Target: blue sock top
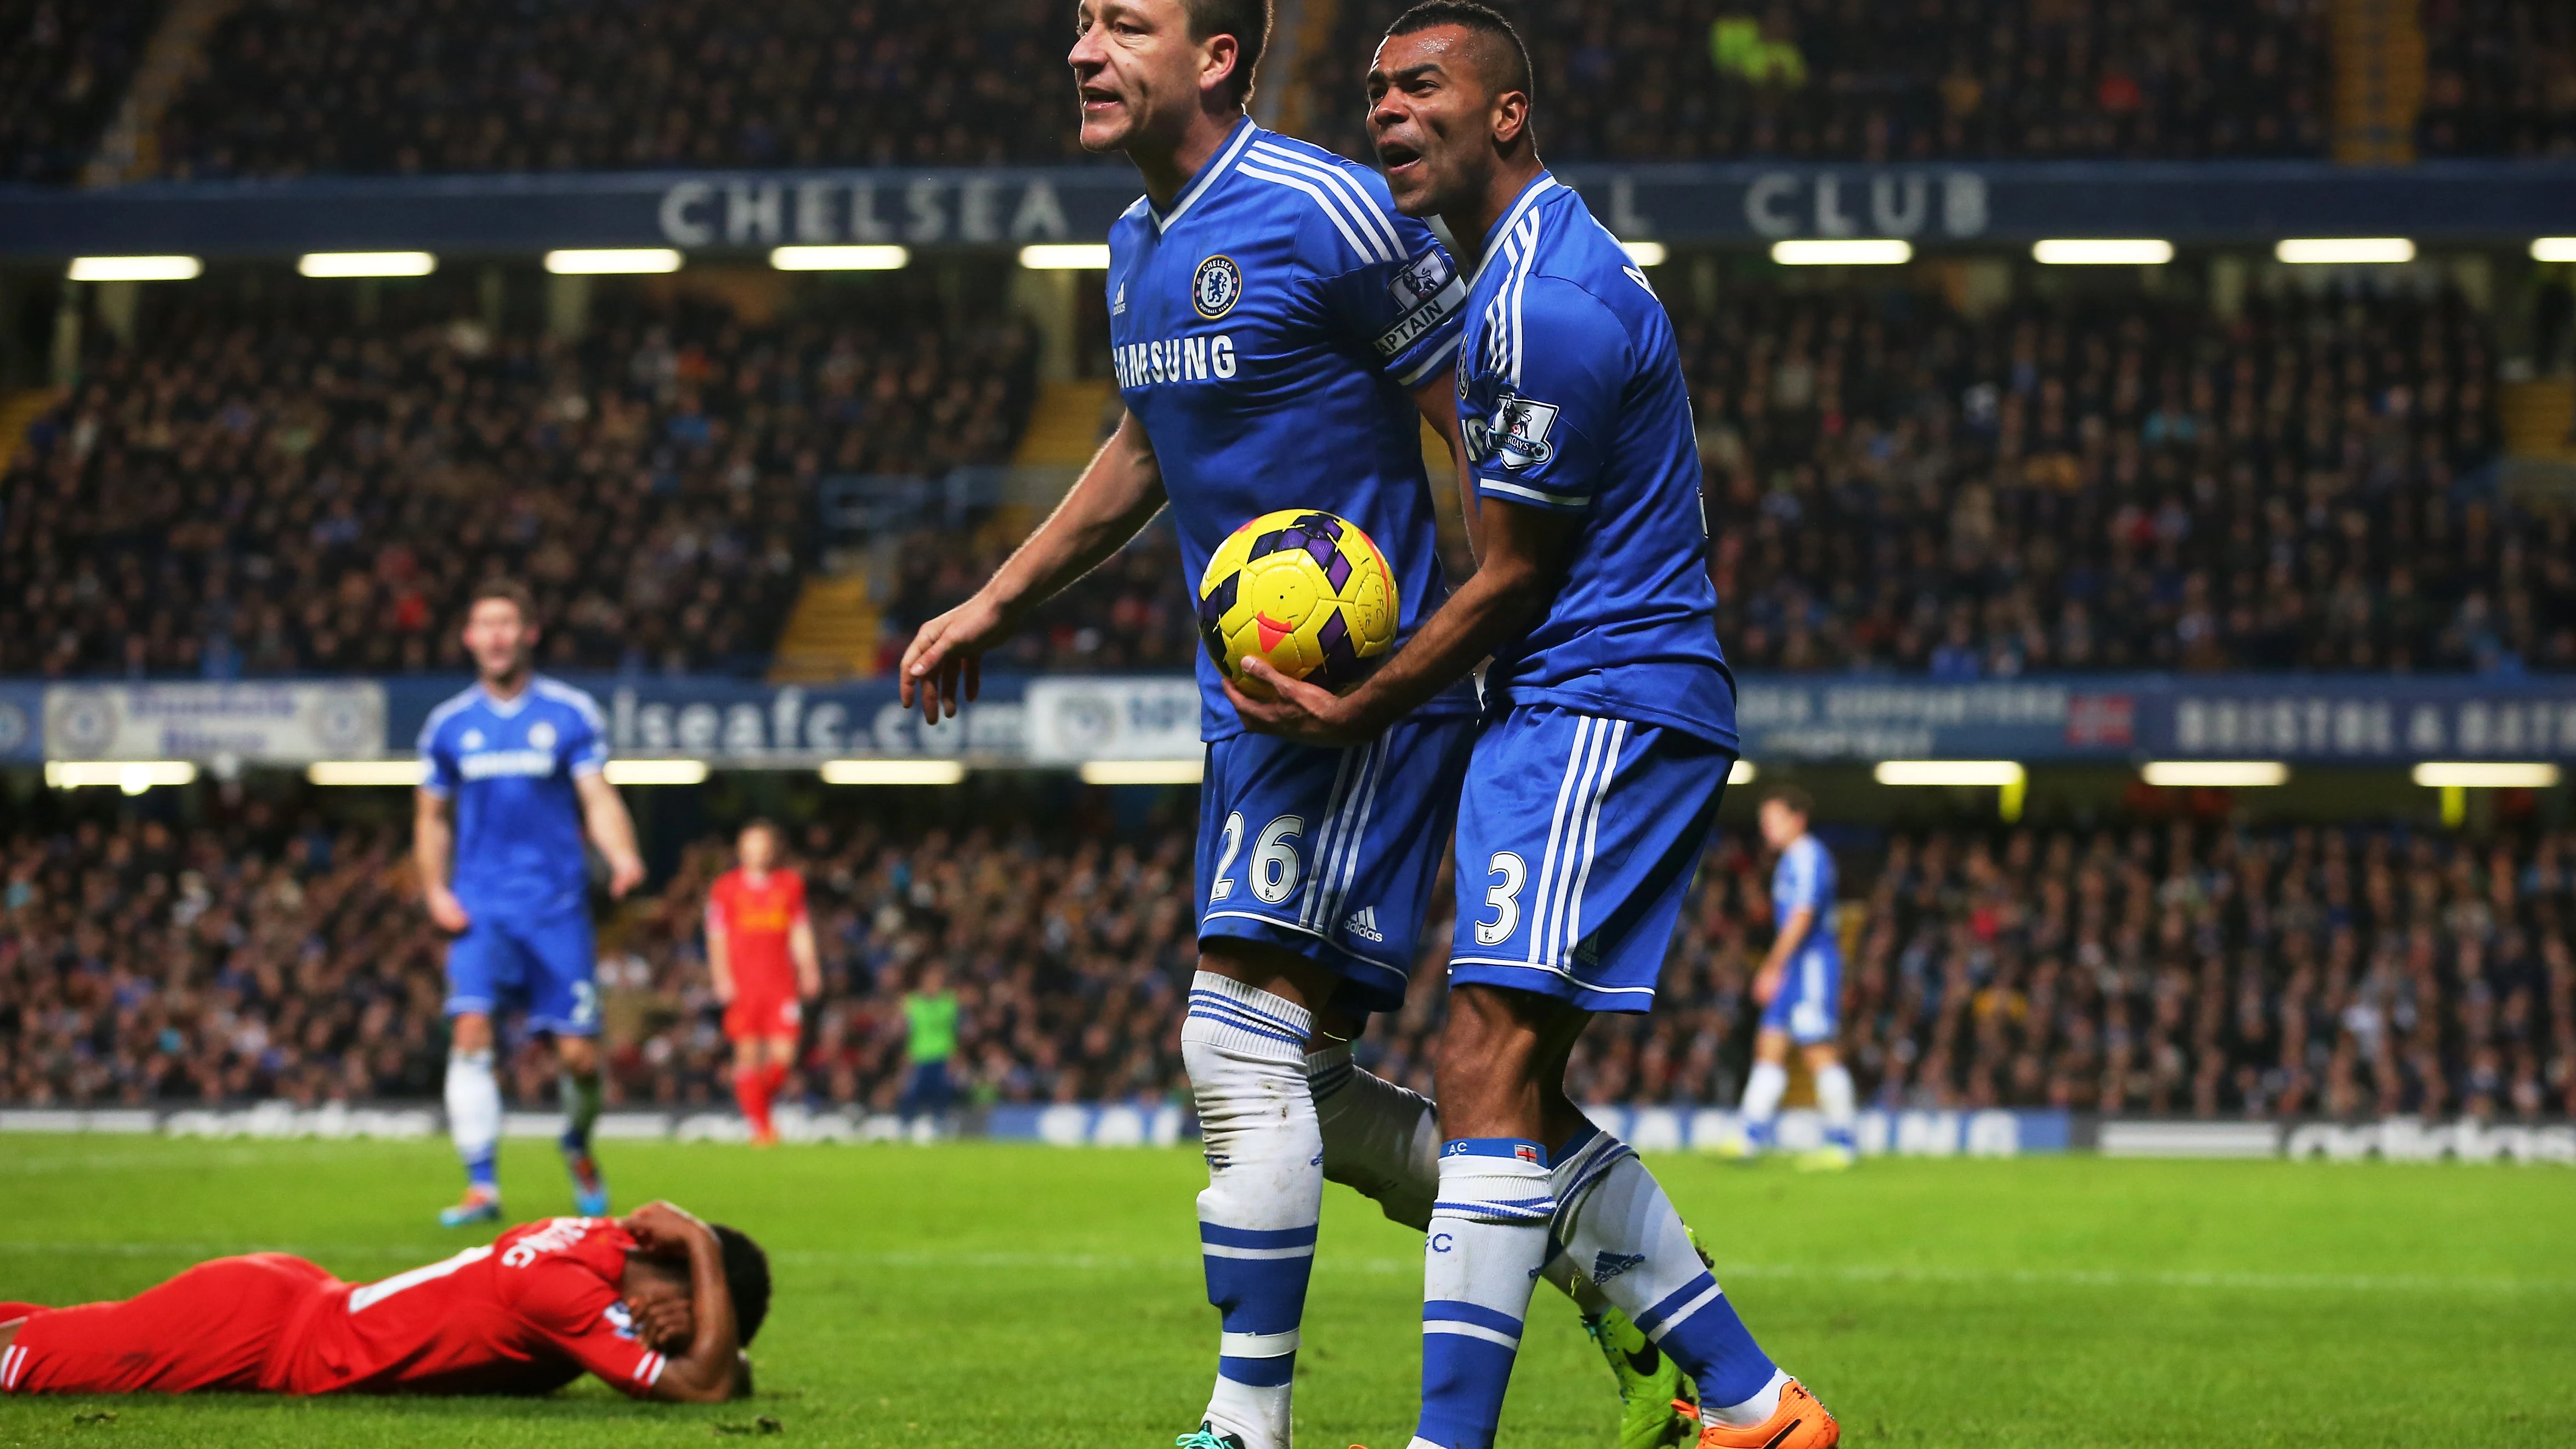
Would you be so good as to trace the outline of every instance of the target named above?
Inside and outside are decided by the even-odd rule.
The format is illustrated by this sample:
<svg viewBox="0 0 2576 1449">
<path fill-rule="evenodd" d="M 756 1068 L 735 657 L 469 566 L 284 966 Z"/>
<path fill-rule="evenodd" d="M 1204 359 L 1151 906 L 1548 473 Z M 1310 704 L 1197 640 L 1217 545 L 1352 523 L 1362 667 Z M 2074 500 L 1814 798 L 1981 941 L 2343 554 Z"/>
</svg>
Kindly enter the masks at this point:
<svg viewBox="0 0 2576 1449">
<path fill-rule="evenodd" d="M 1441 1158 L 1480 1157 L 1515 1158 L 1544 1170 L 1553 1165 L 1549 1150 L 1537 1142 L 1519 1138 L 1497 1137 L 1451 1139 L 1444 1142 L 1441 1151 Z"/>
</svg>

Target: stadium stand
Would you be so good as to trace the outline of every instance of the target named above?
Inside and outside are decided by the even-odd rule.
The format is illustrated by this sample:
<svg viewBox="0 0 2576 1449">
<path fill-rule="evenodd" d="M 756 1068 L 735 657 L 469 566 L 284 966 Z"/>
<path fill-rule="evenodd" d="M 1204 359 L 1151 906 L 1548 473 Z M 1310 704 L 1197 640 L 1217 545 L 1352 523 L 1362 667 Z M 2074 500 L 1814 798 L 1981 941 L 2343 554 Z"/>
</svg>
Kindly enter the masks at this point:
<svg viewBox="0 0 2576 1449">
<path fill-rule="evenodd" d="M 1908 830 L 1848 843 L 1846 1049 L 1866 1096 L 1886 1107 L 2042 1106 L 2197 1116 L 2576 1116 L 2576 962 L 2566 943 L 2576 884 L 2576 834 L 2531 829 L 2480 839 L 2395 827 L 2138 825 L 2114 830 Z M 439 942 L 417 907 L 400 829 L 319 824 L 254 801 L 225 821 L 188 828 L 93 819 L 16 833 L 0 858 L 0 1102 L 37 1105 L 352 1100 L 433 1095 L 443 1052 Z M 797 831 L 828 981 L 795 1090 L 814 1103 L 890 1108 L 902 1083 L 900 994 L 931 961 L 945 965 L 967 1008 L 962 1065 L 977 1101 L 1159 1099 L 1182 1088 L 1176 1028 L 1190 970 L 1187 829 L 1068 829 L 1066 811 L 999 802 L 964 827 L 859 814 Z M 1732 1102 L 1751 1031 L 1750 977 L 1770 934 L 1769 859 L 1732 831 L 1708 855 L 1652 1017 L 1602 1019 L 1587 1037 L 1570 1078 L 1584 1101 L 1688 1105 Z M 728 848 L 714 837 L 690 847 L 656 898 L 630 906 L 603 931 L 602 989 L 615 1099 L 632 1104 L 723 1104 L 726 1059 L 697 941 L 704 895 Z M 1380 1020 L 1362 1051 L 1381 1073 L 1429 1090 L 1428 1048 L 1444 1001 L 1434 950 L 1403 1013 Z M 519 1100 L 538 1102 L 553 1088 L 551 1057 L 528 1052 L 513 1075 Z"/>
<path fill-rule="evenodd" d="M 2563 155 L 2576 153 L 2576 11 L 2550 0 L 2426 0 L 2424 20 L 2428 53 L 2425 98 L 2419 125 L 2419 147 L 2424 156 Z"/>
<path fill-rule="evenodd" d="M 160 7 L 151 0 L 7 0 L 0 4 L 0 182 L 63 184 L 72 180 L 89 157 L 141 59 L 150 24 Z"/>
<path fill-rule="evenodd" d="M 1064 107 L 1031 107 L 1026 88 L 1037 78 L 1063 82 L 1067 12 L 1051 0 L 982 0 L 970 26 L 946 8 L 875 1 L 786 0 L 749 8 L 708 0 L 525 5 L 509 0 L 246 0 L 211 38 L 194 85 L 165 116 L 159 137 L 165 175 L 176 178 L 595 170 L 681 166 L 955 165 L 1076 161 L 1068 80 Z"/>
<path fill-rule="evenodd" d="M 101 340 L 76 391 L 37 424 L 0 485 L 0 567 L 12 584 L 0 607 L 0 674 L 273 674 L 300 670 L 406 672 L 463 667 L 452 624 L 473 582 L 496 571 L 530 579 L 554 628 L 543 655 L 547 667 L 760 671 L 813 555 L 808 515 L 823 473 L 917 472 L 1006 459 L 1029 408 L 1033 346 L 1025 328 L 995 310 L 961 315 L 941 306 L 930 283 L 907 278 L 855 292 L 816 291 L 773 322 L 751 322 L 693 294 L 601 288 L 592 325 L 576 342 L 553 342 L 538 324 L 486 326 L 471 281 L 388 291 L 379 320 L 354 322 L 346 295 L 201 284 L 143 321 L 132 344 Z"/>
<path fill-rule="evenodd" d="M 1516 8 L 1533 52 L 1545 112 L 1540 145 L 1553 161 L 1719 160 L 1751 156 L 1850 161 L 1957 159 L 2219 159 L 2322 155 L 2326 148 L 2331 56 L 2325 0 L 2142 0 L 2095 6 L 2056 0 L 1989 0 L 1889 8 L 1845 0 L 1780 0 L 1762 7 L 1715 0 L 1534 0 Z M 1331 45 L 1308 52 L 1299 68 L 1304 113 L 1319 139 L 1351 156 L 1368 158 L 1361 81 L 1365 60 L 1402 0 L 1343 0 Z"/>
</svg>

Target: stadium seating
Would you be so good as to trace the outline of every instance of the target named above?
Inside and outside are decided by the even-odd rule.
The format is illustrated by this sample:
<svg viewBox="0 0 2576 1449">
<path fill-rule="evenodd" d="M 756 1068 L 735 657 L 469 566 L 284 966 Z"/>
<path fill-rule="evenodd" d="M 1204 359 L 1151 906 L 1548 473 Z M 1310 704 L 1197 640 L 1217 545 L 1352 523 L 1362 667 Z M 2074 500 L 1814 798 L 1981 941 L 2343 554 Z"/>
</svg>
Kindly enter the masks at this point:
<svg viewBox="0 0 2576 1449">
<path fill-rule="evenodd" d="M 2045 0 L 1990 0 L 1890 8 L 1837 0 L 1749 5 L 1729 0 L 1540 0 L 1517 7 L 1539 71 L 1542 149 L 1555 161 L 1717 160 L 1764 155 L 1808 160 L 2043 159 L 2210 159 L 2323 155 L 2331 91 L 2328 5 L 2321 0 L 2181 0 L 2096 6 Z M 1344 0 L 1331 44 L 1306 54 L 1298 71 L 1308 129 L 1347 155 L 1368 157 L 1361 83 L 1367 57 L 1404 0 Z"/>
<path fill-rule="evenodd" d="M 2527 1118 L 2576 1112 L 2576 961 L 2567 947 L 2576 835 L 2548 831 L 2477 840 L 2390 827 L 2234 830 L 2138 827 L 2079 831 L 1912 831 L 1846 845 L 1846 1047 L 1866 1097 L 1888 1107 L 2038 1106 L 2206 1117 L 2425 1114 Z M 0 848 L 0 1102 L 45 1105 L 434 1096 L 441 1063 L 439 944 L 412 895 L 400 829 L 321 825 L 254 802 L 226 823 L 182 831 L 157 823 L 81 823 L 19 834 Z M 1178 1011 L 1195 955 L 1188 931 L 1189 835 L 1181 828 L 1066 830 L 1064 812 L 997 797 L 956 831 L 878 811 L 799 831 L 829 986 L 796 1088 L 815 1103 L 890 1107 L 903 1077 L 900 995 L 924 962 L 945 963 L 968 1009 L 960 1069 L 977 1101 L 1158 1099 L 1181 1088 Z M 1600 1020 L 1572 1064 L 1576 1095 L 1602 1103 L 1723 1105 L 1733 1100 L 1751 1030 L 1748 986 L 1770 936 L 1769 859 L 1731 833 L 1711 853 L 1675 944 L 1655 1015 Z M 705 889 L 724 864 L 723 841 L 694 845 L 656 898 L 630 906 L 603 930 L 602 990 L 615 1099 L 632 1104 L 723 1104 L 727 1061 L 697 941 Z M 1407 1010 L 1376 1026 L 1362 1054 L 1387 1076 L 1427 1090 L 1447 925 L 1438 919 Z M 552 1090 L 551 1057 L 522 1052 L 513 1088 L 528 1103 Z"/>
<path fill-rule="evenodd" d="M 2576 11 L 2553 0 L 2426 0 L 2424 22 L 2428 47 L 2426 96 L 2419 126 L 2419 149 L 2426 156 L 2566 155 L 2576 151 Z"/>
<path fill-rule="evenodd" d="M 1078 161 L 1065 50 L 1068 12 L 1051 0 L 981 0 L 969 25 L 948 9 L 883 1 L 782 0 L 751 7 L 701 0 L 527 6 L 502 0 L 247 0 L 213 36 L 193 87 L 167 112 L 159 134 L 165 174 L 179 178 L 613 169 L 669 166 L 946 165 Z M 1030 85 L 1043 77 L 1063 105 L 1030 106 Z"/>
<path fill-rule="evenodd" d="M 949 314 L 929 283 L 901 279 L 879 289 L 811 294 L 773 323 L 744 322 L 722 305 L 642 289 L 601 289 L 592 325 L 576 344 L 551 342 L 537 324 L 485 326 L 471 281 L 389 293 L 378 321 L 353 322 L 345 293 L 199 286 L 144 319 L 133 345 L 100 344 L 78 389 L 35 429 L 1 484 L 0 674 L 271 674 L 296 670 L 403 672 L 463 667 L 452 624 L 475 580 L 498 571 L 530 580 L 554 629 L 542 656 L 548 667 L 762 670 L 814 552 L 808 517 L 821 473 L 932 471 L 1007 458 L 1029 407 L 1033 347 L 1025 329 L 997 312 Z"/>
<path fill-rule="evenodd" d="M 160 7 L 149 0 L 0 0 L 0 182 L 59 184 L 71 181 L 91 154 L 141 58 L 150 23 Z"/>
</svg>

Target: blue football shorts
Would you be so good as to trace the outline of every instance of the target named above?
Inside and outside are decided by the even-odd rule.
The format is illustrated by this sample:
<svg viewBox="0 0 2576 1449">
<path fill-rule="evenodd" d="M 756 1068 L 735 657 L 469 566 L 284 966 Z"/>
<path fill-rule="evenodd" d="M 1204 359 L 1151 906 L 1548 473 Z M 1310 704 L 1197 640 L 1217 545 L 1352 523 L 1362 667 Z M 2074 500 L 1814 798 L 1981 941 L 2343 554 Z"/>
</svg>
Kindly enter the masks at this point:
<svg viewBox="0 0 2576 1449">
<path fill-rule="evenodd" d="M 1195 861 L 1201 940 L 1238 939 L 1274 944 L 1337 971 L 1346 982 L 1335 1004 L 1373 1012 L 1401 1008 L 1456 806 L 1476 722 L 1467 716 L 1415 717 L 1399 722 L 1367 745 L 1327 749 L 1247 732 L 1208 744 Z"/>
<path fill-rule="evenodd" d="M 526 919 L 474 908 L 468 903 L 471 924 L 448 948 L 446 1015 L 494 1012 L 505 1004 L 524 1003 L 529 1030 L 568 1036 L 593 1036 L 600 1027 L 595 979 L 596 955 L 592 922 L 586 908 Z"/>
<path fill-rule="evenodd" d="M 1456 839 L 1457 916 L 1450 963 L 1450 981 L 1508 987 L 1561 998 L 1587 1011 L 1649 1012 L 1683 897 L 1704 852 L 1736 753 L 1678 729 L 1594 716 L 1551 705 L 1528 705 L 1487 718 L 1473 746 Z"/>
<path fill-rule="evenodd" d="M 1812 949 L 1800 951 L 1786 969 L 1780 988 L 1765 1009 L 1760 1028 L 1785 1033 L 1800 1047 L 1834 1042 L 1838 1036 L 1841 965 L 1838 950 Z M 1820 919 L 1812 930 L 1830 930 L 1829 923 Z"/>
</svg>

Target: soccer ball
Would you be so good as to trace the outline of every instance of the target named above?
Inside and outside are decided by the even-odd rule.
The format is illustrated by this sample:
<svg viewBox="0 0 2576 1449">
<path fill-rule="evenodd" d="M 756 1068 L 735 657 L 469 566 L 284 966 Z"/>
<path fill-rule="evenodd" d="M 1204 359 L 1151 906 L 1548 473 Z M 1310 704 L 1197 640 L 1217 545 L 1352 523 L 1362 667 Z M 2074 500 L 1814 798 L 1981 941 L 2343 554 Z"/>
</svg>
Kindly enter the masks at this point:
<svg viewBox="0 0 2576 1449">
<path fill-rule="evenodd" d="M 1380 549 L 1358 526 L 1331 514 L 1308 509 L 1270 513 L 1243 525 L 1214 552 L 1200 585 L 1199 628 L 1210 657 L 1238 687 L 1259 688 L 1241 672 L 1245 656 L 1258 656 L 1284 675 L 1339 691 L 1358 683 L 1363 661 L 1384 654 L 1394 642 L 1399 614 L 1398 589 Z"/>
</svg>

